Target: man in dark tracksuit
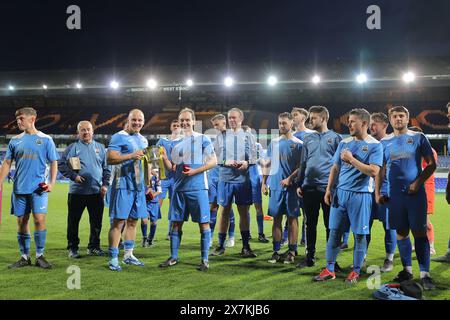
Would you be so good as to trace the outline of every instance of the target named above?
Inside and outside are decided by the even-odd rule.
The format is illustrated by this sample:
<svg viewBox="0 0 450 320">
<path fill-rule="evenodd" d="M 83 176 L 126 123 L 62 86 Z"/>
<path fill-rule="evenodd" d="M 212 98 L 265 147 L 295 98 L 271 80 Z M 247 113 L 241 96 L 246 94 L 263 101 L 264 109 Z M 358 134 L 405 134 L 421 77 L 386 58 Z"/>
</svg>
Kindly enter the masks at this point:
<svg viewBox="0 0 450 320">
<path fill-rule="evenodd" d="M 80 258 L 78 251 L 79 239 L 78 235 L 80 219 L 85 208 L 87 207 L 89 215 L 90 229 L 90 237 L 87 251 L 88 255 L 103 256 L 107 254 L 100 247 L 100 233 L 101 233 L 104 204 L 103 199 L 106 193 L 110 178 L 111 172 L 106 161 L 106 151 L 104 145 L 93 140 L 93 129 L 92 124 L 88 121 L 81 121 L 77 127 L 79 140 L 73 143 L 67 147 L 58 163 L 58 167 L 61 174 L 70 179 L 70 189 L 68 197 L 68 220 L 67 235 L 69 255 L 70 258 Z"/>
<path fill-rule="evenodd" d="M 300 197 L 303 197 L 303 203 L 306 220 L 306 259 L 296 266 L 301 268 L 314 266 L 315 262 L 315 257 L 317 233 L 317 226 L 320 207 L 322 207 L 324 223 L 326 230 L 326 238 L 328 241 L 329 231 L 329 219 L 330 207 L 324 202 L 324 197 L 332 164 L 331 160 L 342 138 L 338 134 L 333 131 L 328 129 L 327 124 L 329 117 L 329 112 L 325 107 L 319 106 L 314 106 L 309 109 L 311 127 L 315 132 L 310 133 L 305 137 L 303 147 L 299 173 L 298 174 L 298 187 L 297 192 Z"/>
</svg>

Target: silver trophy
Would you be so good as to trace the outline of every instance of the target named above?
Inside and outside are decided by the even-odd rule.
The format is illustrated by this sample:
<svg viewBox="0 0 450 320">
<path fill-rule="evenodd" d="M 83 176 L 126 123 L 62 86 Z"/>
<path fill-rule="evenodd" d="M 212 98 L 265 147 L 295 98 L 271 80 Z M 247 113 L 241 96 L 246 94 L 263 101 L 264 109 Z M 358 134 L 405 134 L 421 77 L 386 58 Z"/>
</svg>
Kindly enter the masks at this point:
<svg viewBox="0 0 450 320">
<path fill-rule="evenodd" d="M 144 177 L 146 185 L 150 185 L 151 181 L 152 171 L 157 171 L 159 175 L 159 179 L 164 179 L 166 178 L 165 174 L 165 170 L 164 163 L 162 156 L 164 150 L 161 150 L 162 146 L 153 145 L 148 147 L 144 150 L 144 156 L 142 160 L 144 172 Z"/>
</svg>

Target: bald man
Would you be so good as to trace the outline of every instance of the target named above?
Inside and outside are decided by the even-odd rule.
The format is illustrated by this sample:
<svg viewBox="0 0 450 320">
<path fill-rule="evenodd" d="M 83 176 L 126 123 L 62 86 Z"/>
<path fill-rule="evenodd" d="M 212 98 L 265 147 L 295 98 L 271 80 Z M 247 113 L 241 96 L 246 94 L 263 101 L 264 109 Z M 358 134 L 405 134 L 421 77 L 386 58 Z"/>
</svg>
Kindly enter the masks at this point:
<svg viewBox="0 0 450 320">
<path fill-rule="evenodd" d="M 80 219 L 86 206 L 89 214 L 90 230 L 90 236 L 87 251 L 88 255 L 103 256 L 107 254 L 100 248 L 100 235 L 102 227 L 102 222 L 104 206 L 103 199 L 106 193 L 111 173 L 106 161 L 106 151 L 104 145 L 93 140 L 93 125 L 88 121 L 80 121 L 77 126 L 78 140 L 67 147 L 58 163 L 58 167 L 61 174 L 70 179 L 70 188 L 68 196 L 68 202 L 67 234 L 69 258 L 81 258 L 78 250 L 80 241 L 78 234 Z"/>
<path fill-rule="evenodd" d="M 108 164 L 114 166 L 113 180 L 111 186 L 110 217 L 113 219 L 109 233 L 109 248 L 110 260 L 108 265 L 110 270 L 115 271 L 121 271 L 122 269 L 118 262 L 119 248 L 118 248 L 123 225 L 125 226 L 124 256 L 122 262 L 127 265 L 144 266 L 144 263 L 133 255 L 133 251 L 135 244 L 137 219 L 148 218 L 145 193 L 146 191 L 144 180 L 144 173 L 142 169 L 141 160 L 148 145 L 147 139 L 140 134 L 140 132 L 145 123 L 144 115 L 142 111 L 138 109 L 132 109 L 128 116 L 127 125 L 126 129 L 117 133 L 112 136 L 108 147 L 107 160 Z"/>
</svg>

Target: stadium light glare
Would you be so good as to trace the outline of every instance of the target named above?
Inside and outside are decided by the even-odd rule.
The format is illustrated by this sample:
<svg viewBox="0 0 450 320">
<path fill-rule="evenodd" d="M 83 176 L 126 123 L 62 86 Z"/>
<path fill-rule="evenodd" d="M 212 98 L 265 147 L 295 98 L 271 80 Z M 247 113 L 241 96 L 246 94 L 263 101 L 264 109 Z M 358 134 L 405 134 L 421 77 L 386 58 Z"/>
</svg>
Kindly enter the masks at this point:
<svg viewBox="0 0 450 320">
<path fill-rule="evenodd" d="M 43 84 L 42 87 L 45 91 L 46 90 L 48 89 L 48 86 L 45 84 Z"/>
<path fill-rule="evenodd" d="M 82 84 L 80 83 L 76 83 L 76 87 L 77 89 L 81 89 L 82 88 Z"/>
<path fill-rule="evenodd" d="M 13 91 L 15 90 L 15 87 L 13 85 L 9 85 L 8 88 L 8 90 Z"/>
<path fill-rule="evenodd" d="M 366 74 L 362 73 L 360 74 L 356 77 L 356 81 L 360 84 L 362 84 L 366 82 L 367 82 L 367 78 Z"/>
<path fill-rule="evenodd" d="M 110 87 L 115 90 L 118 89 L 119 85 L 119 83 L 115 80 L 114 80 L 110 82 Z"/>
<path fill-rule="evenodd" d="M 270 86 L 275 86 L 277 84 L 278 80 L 275 76 L 272 75 L 268 77 L 267 80 L 267 84 Z"/>
<path fill-rule="evenodd" d="M 234 82 L 233 78 L 232 78 L 228 76 L 228 78 L 227 76 L 224 80 L 224 84 L 226 87 L 230 87 L 233 86 Z"/>
<path fill-rule="evenodd" d="M 188 79 L 186 82 L 186 84 L 188 87 L 192 87 L 194 84 L 194 83 L 192 79 Z"/>
<path fill-rule="evenodd" d="M 319 75 L 315 75 L 311 78 L 313 79 L 311 80 L 313 84 L 317 84 L 320 83 L 321 79 Z"/>
<path fill-rule="evenodd" d="M 415 75 L 414 73 L 409 71 L 409 72 L 404 73 L 402 78 L 405 83 L 409 83 L 414 81 L 415 79 Z"/>
<path fill-rule="evenodd" d="M 157 83 L 155 79 L 151 78 L 147 80 L 146 85 L 148 88 L 152 90 L 156 88 L 157 87 Z"/>
</svg>

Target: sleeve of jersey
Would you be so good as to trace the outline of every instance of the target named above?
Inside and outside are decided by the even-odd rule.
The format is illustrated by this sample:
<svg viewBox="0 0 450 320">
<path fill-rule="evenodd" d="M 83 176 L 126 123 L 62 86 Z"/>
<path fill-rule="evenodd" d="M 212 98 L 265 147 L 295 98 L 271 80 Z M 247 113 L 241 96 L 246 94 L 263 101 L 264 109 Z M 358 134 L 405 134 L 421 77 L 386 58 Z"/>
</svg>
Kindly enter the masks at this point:
<svg viewBox="0 0 450 320">
<path fill-rule="evenodd" d="M 6 151 L 5 159 L 12 160 L 13 158 L 14 153 L 13 146 L 11 142 L 11 140 L 8 145 L 8 149 Z"/>
<path fill-rule="evenodd" d="M 205 136 L 204 136 L 202 140 L 202 148 L 205 156 L 210 156 L 215 155 L 215 154 L 214 150 L 213 145 L 209 137 Z"/>
<path fill-rule="evenodd" d="M 369 164 L 373 164 L 381 167 L 383 164 L 383 147 L 381 143 L 376 143 L 378 144 L 374 144 L 374 147 L 369 158 Z"/>
<path fill-rule="evenodd" d="M 61 174 L 65 177 L 70 179 L 73 180 L 75 179 L 77 175 L 69 166 L 67 162 L 68 159 L 72 149 L 74 145 L 74 143 L 72 143 L 65 149 L 61 157 L 58 161 L 58 169 Z"/>
<path fill-rule="evenodd" d="M 111 168 L 107 163 L 106 149 L 105 149 L 104 145 L 101 145 L 102 153 L 103 157 L 102 162 L 103 173 L 102 174 L 102 185 L 105 186 L 109 186 L 110 182 L 111 172 Z"/>
<path fill-rule="evenodd" d="M 218 134 L 215 140 L 213 145 L 216 152 L 217 160 L 219 165 L 221 165 L 224 160 L 223 152 L 222 148 L 223 142 L 223 138 L 222 134 Z"/>
<path fill-rule="evenodd" d="M 53 139 L 49 139 L 49 140 L 47 144 L 47 161 L 50 162 L 56 161 L 59 159 L 59 155 L 56 149 L 55 143 L 54 143 Z"/>
<path fill-rule="evenodd" d="M 332 161 L 333 164 L 337 164 L 337 165 L 341 166 L 341 160 L 340 155 L 343 147 L 343 143 L 341 142 L 340 142 L 333 157 L 331 161 Z"/>
<path fill-rule="evenodd" d="M 299 163 L 301 162 L 302 156 L 303 143 L 299 143 L 299 145 L 298 143 L 296 147 L 297 151 L 296 156 L 295 160 L 296 158 L 296 163 L 300 164 Z"/>
<path fill-rule="evenodd" d="M 268 147 L 266 155 L 267 160 L 268 159 L 270 159 L 272 155 L 272 142 L 271 142 Z"/>
<path fill-rule="evenodd" d="M 108 149 L 109 150 L 116 151 L 120 152 L 121 151 L 120 142 L 121 142 L 120 135 L 113 135 L 109 144 Z"/>
<path fill-rule="evenodd" d="M 433 153 L 431 145 L 428 139 L 424 134 L 421 134 L 420 137 L 420 150 L 422 157 L 433 157 Z"/>
</svg>

